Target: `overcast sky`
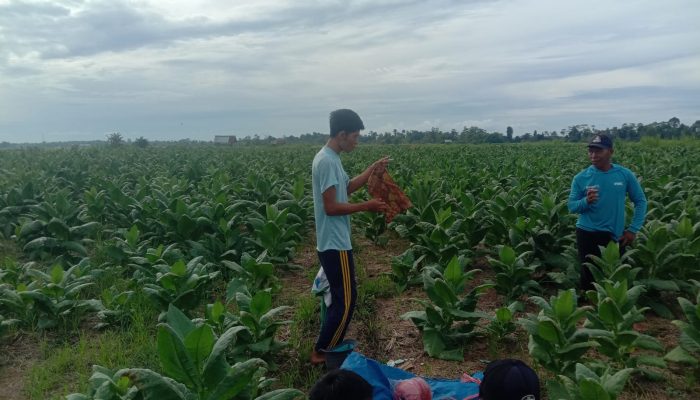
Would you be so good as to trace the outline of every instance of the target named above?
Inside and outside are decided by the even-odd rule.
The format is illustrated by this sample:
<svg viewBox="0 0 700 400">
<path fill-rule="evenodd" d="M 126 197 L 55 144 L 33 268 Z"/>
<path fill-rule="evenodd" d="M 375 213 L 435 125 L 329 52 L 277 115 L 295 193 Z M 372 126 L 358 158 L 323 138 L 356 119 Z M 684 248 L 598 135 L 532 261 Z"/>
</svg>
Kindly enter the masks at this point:
<svg viewBox="0 0 700 400">
<path fill-rule="evenodd" d="M 368 130 L 455 128 L 473 126 L 503 132 L 510 124 L 518 134 L 534 130 L 558 130 L 582 122 L 601 128 L 636 122 L 665 121 L 674 116 L 689 125 L 700 117 L 700 0 L 637 1 L 583 0 L 425 1 L 372 0 L 354 1 L 265 0 L 209 1 L 180 0 L 36 1 L 0 0 L 0 141 L 27 142 L 104 139 L 107 133 L 120 132 L 126 138 L 146 137 L 153 140 L 212 139 L 215 134 L 277 136 L 328 131 L 327 114 L 335 108 L 354 108 L 362 117 Z"/>
</svg>

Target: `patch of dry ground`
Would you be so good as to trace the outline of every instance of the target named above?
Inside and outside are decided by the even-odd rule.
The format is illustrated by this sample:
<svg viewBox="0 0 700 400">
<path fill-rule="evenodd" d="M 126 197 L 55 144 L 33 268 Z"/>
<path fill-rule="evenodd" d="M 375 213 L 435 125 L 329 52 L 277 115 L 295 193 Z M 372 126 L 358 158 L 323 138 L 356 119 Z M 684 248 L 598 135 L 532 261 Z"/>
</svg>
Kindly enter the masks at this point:
<svg viewBox="0 0 700 400">
<path fill-rule="evenodd" d="M 7 400 L 20 400 L 25 399 L 23 392 L 29 371 L 34 364 L 40 360 L 40 352 L 38 344 L 36 340 L 26 335 L 18 335 L 13 338 L 4 342 L 0 347 L 0 399 Z"/>
</svg>

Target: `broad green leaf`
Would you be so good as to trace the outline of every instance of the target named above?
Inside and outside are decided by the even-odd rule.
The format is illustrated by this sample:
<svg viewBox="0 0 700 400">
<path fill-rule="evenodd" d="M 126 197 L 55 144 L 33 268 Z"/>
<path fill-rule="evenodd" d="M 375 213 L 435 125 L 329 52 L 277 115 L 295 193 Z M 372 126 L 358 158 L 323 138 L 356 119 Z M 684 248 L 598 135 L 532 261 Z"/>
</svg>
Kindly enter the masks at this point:
<svg viewBox="0 0 700 400">
<path fill-rule="evenodd" d="M 140 232 L 137 226 L 133 224 L 129 231 L 125 234 L 125 236 L 127 243 L 130 247 L 135 248 L 139 238 Z"/>
<path fill-rule="evenodd" d="M 187 337 L 189 333 L 195 329 L 195 324 L 181 311 L 174 305 L 170 304 L 166 315 L 166 319 L 171 328 L 176 332 L 183 341 L 185 337 Z"/>
<path fill-rule="evenodd" d="M 258 320 L 264 314 L 271 309 L 272 305 L 272 297 L 270 293 L 266 291 L 258 291 L 253 297 L 250 304 L 250 308 L 251 314 L 255 316 Z"/>
<path fill-rule="evenodd" d="M 220 336 L 214 345 L 210 354 L 205 363 L 203 377 L 204 375 L 204 381 L 207 387 L 214 387 L 227 373 L 230 366 L 226 360 L 226 351 L 231 344 L 236 338 L 238 333 L 248 329 L 242 326 L 237 326 L 229 329 Z"/>
<path fill-rule="evenodd" d="M 430 356 L 435 357 L 444 351 L 446 346 L 439 332 L 433 329 L 425 329 L 422 334 L 423 338 L 424 349 Z"/>
<path fill-rule="evenodd" d="M 73 393 L 66 396 L 66 400 L 92 400 L 86 395 L 77 393 Z"/>
<path fill-rule="evenodd" d="M 679 344 L 688 351 L 696 354 L 700 354 L 700 331 L 699 331 L 693 327 L 689 326 L 687 328 L 682 330 L 679 340 Z"/>
<path fill-rule="evenodd" d="M 23 251 L 28 252 L 39 250 L 47 251 L 57 247 L 61 243 L 57 239 L 49 237 L 40 237 L 29 242 L 23 247 Z"/>
<path fill-rule="evenodd" d="M 238 363 L 230 368 L 225 376 L 213 390 L 206 400 L 228 400 L 233 398 L 247 386 L 251 384 L 256 384 L 252 380 L 254 376 L 260 368 L 264 368 L 268 365 L 263 361 L 259 359 L 254 358 L 244 362 Z"/>
<path fill-rule="evenodd" d="M 255 398 L 255 400 L 292 400 L 306 397 L 305 396 L 304 393 L 298 390 L 294 389 L 279 389 L 269 392 Z"/>
<path fill-rule="evenodd" d="M 528 350 L 530 355 L 539 362 L 545 365 L 551 361 L 552 357 L 550 354 L 549 349 L 552 347 L 542 339 L 535 336 L 530 335 L 528 343 Z"/>
<path fill-rule="evenodd" d="M 76 241 L 66 241 L 61 243 L 62 246 L 67 250 L 72 251 L 82 256 L 87 256 L 87 249 L 80 243 Z"/>
<path fill-rule="evenodd" d="M 539 321 L 538 326 L 538 334 L 543 338 L 549 342 L 555 344 L 559 343 L 560 339 L 560 335 L 556 326 L 552 321 L 545 320 L 543 321 Z"/>
<path fill-rule="evenodd" d="M 160 375 L 148 369 L 125 369 L 117 372 L 117 376 L 126 376 L 139 390 L 139 394 L 143 396 L 143 400 L 195 400 L 194 395 L 182 384 Z"/>
<path fill-rule="evenodd" d="M 70 228 L 70 233 L 72 236 L 81 238 L 88 237 L 92 237 L 97 230 L 101 225 L 97 222 L 92 221 L 82 225 L 76 226 Z"/>
<path fill-rule="evenodd" d="M 692 355 L 681 347 L 682 346 L 677 346 L 664 357 L 666 360 L 674 362 L 692 365 L 698 365 L 700 362 L 700 360 Z"/>
<path fill-rule="evenodd" d="M 183 383 L 190 388 L 198 388 L 200 385 L 200 377 L 196 366 L 190 357 L 186 348 L 182 340 L 176 332 L 167 324 L 158 324 L 157 345 L 160 362 L 163 369 L 166 374 L 177 381 Z"/>
<path fill-rule="evenodd" d="M 603 385 L 604 390 L 615 397 L 621 393 L 634 370 L 633 368 L 628 368 L 619 371 L 607 379 L 604 380 Z"/>
<path fill-rule="evenodd" d="M 598 314 L 603 321 L 607 324 L 612 325 L 616 325 L 623 321 L 623 317 L 618 307 L 611 298 L 605 298 L 600 304 Z"/>
<path fill-rule="evenodd" d="M 428 320 L 432 326 L 439 327 L 450 328 L 445 326 L 446 322 L 440 313 L 432 307 L 427 307 L 425 310 L 425 314 Z"/>
<path fill-rule="evenodd" d="M 190 358 L 193 362 L 199 374 L 202 374 L 204 370 L 204 365 L 211 352 L 215 342 L 214 334 L 212 328 L 208 325 L 204 324 L 191 331 L 186 337 L 184 343 Z"/>
<path fill-rule="evenodd" d="M 554 312 L 558 321 L 563 321 L 574 312 L 575 306 L 575 294 L 573 290 L 567 290 L 561 292 L 555 301 L 553 305 Z"/>
<path fill-rule="evenodd" d="M 576 380 L 580 381 L 586 379 L 598 380 L 598 375 L 585 365 L 578 362 L 575 367 L 575 374 Z"/>
<path fill-rule="evenodd" d="M 663 358 L 657 356 L 649 355 L 640 355 L 636 357 L 637 365 L 643 365 L 656 367 L 662 369 L 666 369 L 667 365 Z"/>
<path fill-rule="evenodd" d="M 22 225 L 18 235 L 21 238 L 25 238 L 33 234 L 41 231 L 45 226 L 43 222 L 38 220 L 28 222 Z"/>
<path fill-rule="evenodd" d="M 503 246 L 500 251 L 499 254 L 500 261 L 507 265 L 513 265 L 515 262 L 516 258 L 515 251 L 509 246 Z"/>
<path fill-rule="evenodd" d="M 65 223 L 65 222 L 57 218 L 52 218 L 47 225 L 47 230 L 55 236 L 61 239 L 66 240 L 70 238 L 70 229 Z"/>
<path fill-rule="evenodd" d="M 506 307 L 502 307 L 496 310 L 496 318 L 498 322 L 505 323 L 509 322 L 512 320 L 513 314 L 510 309 Z"/>
<path fill-rule="evenodd" d="M 187 273 L 187 268 L 185 262 L 182 260 L 178 260 L 178 261 L 174 263 L 171 267 L 171 272 L 176 275 L 179 276 L 183 276 Z"/>
<path fill-rule="evenodd" d="M 458 348 L 459 349 L 454 349 L 442 351 L 437 357 L 444 360 L 453 361 L 464 361 L 464 353 L 462 349 Z"/>
<path fill-rule="evenodd" d="M 436 279 L 438 280 L 433 281 L 431 286 L 427 290 L 429 296 L 432 301 L 439 306 L 443 308 L 448 307 L 458 301 L 458 299 L 455 294 L 452 290 L 446 283 L 446 282 L 440 279 Z"/>
<path fill-rule="evenodd" d="M 247 293 L 248 289 L 245 283 L 242 279 L 234 278 L 229 283 L 227 287 L 226 295 L 226 299 L 227 303 L 237 299 L 237 295 L 243 293 Z"/>
<path fill-rule="evenodd" d="M 64 272 L 63 268 L 59 265 L 57 264 L 52 267 L 52 268 L 50 272 L 51 278 L 52 283 L 56 284 L 60 284 L 62 281 L 64 276 Z"/>
<path fill-rule="evenodd" d="M 587 400 L 611 400 L 611 397 L 606 391 L 599 383 L 589 379 L 582 380 L 584 381 L 579 382 L 579 386 L 582 399 Z"/>
<path fill-rule="evenodd" d="M 444 272 L 444 276 L 447 281 L 454 285 L 460 284 L 462 280 L 463 274 L 462 268 L 459 264 L 458 258 L 455 255 L 450 261 L 447 266 Z"/>
<path fill-rule="evenodd" d="M 222 316 L 223 316 L 225 312 L 225 308 L 223 304 L 219 301 L 216 301 L 211 307 L 211 316 L 214 321 L 219 321 Z"/>
</svg>

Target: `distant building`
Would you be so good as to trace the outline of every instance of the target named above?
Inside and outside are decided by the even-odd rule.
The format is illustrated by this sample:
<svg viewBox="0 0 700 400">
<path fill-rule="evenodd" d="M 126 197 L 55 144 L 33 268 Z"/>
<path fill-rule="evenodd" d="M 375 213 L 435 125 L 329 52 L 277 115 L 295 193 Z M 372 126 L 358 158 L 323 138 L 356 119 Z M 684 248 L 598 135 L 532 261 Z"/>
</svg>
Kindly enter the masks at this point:
<svg viewBox="0 0 700 400">
<path fill-rule="evenodd" d="M 444 142 L 445 144 L 449 144 L 453 142 L 451 139 L 445 139 Z"/>
<path fill-rule="evenodd" d="M 214 143 L 217 144 L 230 144 L 228 145 L 234 144 L 238 141 L 237 140 L 236 136 L 228 135 L 216 135 L 214 138 Z"/>
</svg>

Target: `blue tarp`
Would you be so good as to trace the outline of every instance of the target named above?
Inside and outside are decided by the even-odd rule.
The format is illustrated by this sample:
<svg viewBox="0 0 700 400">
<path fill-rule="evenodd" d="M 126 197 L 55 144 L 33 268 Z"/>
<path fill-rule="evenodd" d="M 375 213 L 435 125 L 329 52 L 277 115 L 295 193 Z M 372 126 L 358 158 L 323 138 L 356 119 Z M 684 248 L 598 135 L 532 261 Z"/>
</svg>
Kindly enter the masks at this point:
<svg viewBox="0 0 700 400">
<path fill-rule="evenodd" d="M 393 396 L 392 387 L 392 382 L 413 378 L 415 375 L 401 369 L 388 366 L 368 358 L 356 352 L 352 352 L 346 359 L 340 368 L 350 370 L 362 376 L 374 389 L 374 400 L 392 400 Z M 423 377 L 431 388 L 433 400 L 450 399 L 460 400 L 478 394 L 479 390 L 477 383 L 468 383 L 457 380 L 440 379 Z M 484 377 L 480 371 L 471 376 L 480 380 Z"/>
</svg>

